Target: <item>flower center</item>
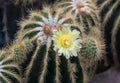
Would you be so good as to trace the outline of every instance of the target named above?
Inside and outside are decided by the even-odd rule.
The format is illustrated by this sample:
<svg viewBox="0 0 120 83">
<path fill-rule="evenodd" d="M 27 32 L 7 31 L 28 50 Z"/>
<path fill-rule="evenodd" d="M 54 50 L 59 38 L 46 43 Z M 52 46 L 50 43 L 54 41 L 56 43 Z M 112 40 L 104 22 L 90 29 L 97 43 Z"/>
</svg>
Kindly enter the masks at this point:
<svg viewBox="0 0 120 83">
<path fill-rule="evenodd" d="M 77 8 L 79 9 L 85 6 L 84 5 L 82 2 L 78 2 L 80 3 L 77 3 Z"/>
<path fill-rule="evenodd" d="M 71 47 L 72 43 L 72 40 L 70 36 L 63 36 L 60 41 L 61 45 L 63 48 L 67 48 Z"/>
</svg>

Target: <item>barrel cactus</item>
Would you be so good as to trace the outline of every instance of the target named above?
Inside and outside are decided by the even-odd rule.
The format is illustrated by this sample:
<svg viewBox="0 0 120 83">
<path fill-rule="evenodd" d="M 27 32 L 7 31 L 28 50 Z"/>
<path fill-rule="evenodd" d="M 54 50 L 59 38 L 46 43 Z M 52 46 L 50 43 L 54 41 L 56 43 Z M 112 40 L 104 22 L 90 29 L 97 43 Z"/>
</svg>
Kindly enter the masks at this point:
<svg viewBox="0 0 120 83">
<path fill-rule="evenodd" d="M 11 56 L 15 62 L 19 64 L 23 62 L 26 57 L 25 55 L 31 51 L 32 49 L 32 43 L 30 43 L 30 40 L 26 38 L 26 39 L 23 40 L 18 42 L 19 41 L 14 42 L 10 45 L 8 46 L 4 49 L 5 53 L 5 56 Z"/>
<path fill-rule="evenodd" d="M 4 55 L 0 55 L 0 82 L 3 83 L 14 83 L 14 81 L 19 82 L 17 83 L 22 83 L 22 78 L 20 74 L 20 70 L 19 66 L 14 63 L 12 59 L 12 57 L 8 56 L 10 57 L 4 57 Z"/>
<path fill-rule="evenodd" d="M 47 75 L 52 73 L 54 77 L 51 77 L 52 83 L 60 83 L 64 82 L 79 83 L 80 76 L 76 73 L 80 72 L 80 66 L 82 69 L 83 77 L 83 81 L 84 83 L 88 83 L 94 75 L 97 67 L 97 63 L 101 60 L 105 53 L 104 48 L 105 50 L 105 44 L 102 37 L 100 29 L 99 16 L 97 11 L 97 7 L 93 4 L 91 0 L 73 0 L 68 2 L 63 2 L 59 4 L 51 6 L 43 6 L 42 10 L 31 11 L 29 12 L 29 16 L 23 19 L 18 23 L 20 28 L 20 29 L 17 34 L 16 39 L 15 41 L 4 49 L 2 50 L 2 54 L 4 54 L 6 58 L 7 57 L 11 56 L 13 62 L 20 65 L 21 64 L 28 58 L 31 56 L 30 60 L 24 72 L 22 72 L 23 76 L 24 79 L 22 79 L 24 83 L 31 83 L 31 81 L 34 77 L 34 75 L 38 76 L 34 80 L 35 83 L 44 83 L 49 82 L 45 79 L 47 79 Z M 39 73 L 37 73 L 33 74 L 34 68 L 36 66 Z M 68 7 L 73 7 L 70 11 L 66 11 Z M 63 78 L 66 74 L 68 78 L 68 80 Z M 75 9 L 75 15 L 72 14 Z M 66 5 L 66 4 L 70 4 L 70 6 L 66 6 Z M 65 5 L 66 7 L 64 11 L 64 7 Z M 85 28 L 89 28 L 86 31 Z M 39 66 L 36 65 L 36 61 L 37 63 Z M 64 5 L 64 6 L 63 7 L 60 5 Z M 51 72 L 48 71 L 51 69 Z M 29 56 L 26 55 L 29 54 Z"/>
<path fill-rule="evenodd" d="M 91 25 L 99 26 L 100 24 L 100 20 L 98 12 L 99 13 L 97 6 L 91 1 L 93 0 L 70 0 L 68 1 L 62 1 L 62 2 L 58 4 L 58 6 L 62 6 L 65 7 L 64 10 L 64 12 L 68 11 L 66 12 L 72 12 L 70 13 L 74 14 L 74 16 L 79 22 L 80 23 L 82 24 L 85 28 L 87 24 L 87 27 L 91 27 Z"/>
<path fill-rule="evenodd" d="M 100 11 L 101 19 L 102 23 L 102 27 L 101 25 L 103 31 L 111 30 L 109 31 L 112 32 L 108 34 L 109 36 L 110 34 L 111 44 L 110 42 L 111 46 L 110 44 L 111 48 L 111 52 L 113 56 L 113 60 L 117 67 L 119 66 L 118 56 L 116 48 L 117 38 L 116 39 L 119 30 L 120 20 L 120 11 L 119 13 L 120 9 L 120 6 L 119 8 L 120 4 L 120 0 L 104 0 L 100 5 L 100 9 L 99 7 Z M 105 36 L 106 38 L 107 36 L 107 35 L 106 33 Z M 111 26 L 109 26 L 109 24 L 110 22 Z"/>
<path fill-rule="evenodd" d="M 56 56 L 55 54 L 56 59 L 55 59 L 57 63 L 56 64 L 56 77 L 55 79 L 56 83 L 58 83 L 60 82 L 60 78 L 59 63 L 60 65 L 59 58 L 59 54 L 66 56 L 67 60 L 68 59 L 72 56 L 77 56 L 78 51 L 79 53 L 79 48 L 81 48 L 80 42 L 81 44 L 80 33 L 80 27 L 83 27 L 81 26 L 77 26 L 79 25 L 75 24 L 71 16 L 72 15 L 68 13 L 63 15 L 62 9 L 58 9 L 55 11 L 51 9 L 48 7 L 44 7 L 43 11 L 42 12 L 38 11 L 34 12 L 36 11 L 31 12 L 31 13 L 28 19 L 25 20 L 20 22 L 21 30 L 21 31 L 23 34 L 21 38 L 29 37 L 31 42 L 36 42 L 37 44 L 37 46 L 35 52 L 32 57 L 32 59 L 29 64 L 26 71 L 26 81 L 27 81 L 33 65 L 36 58 L 38 54 L 39 50 L 40 48 L 41 50 L 41 46 L 46 45 L 46 51 L 45 55 L 43 59 L 43 68 L 40 75 L 39 82 L 40 83 L 44 83 L 45 79 L 44 79 L 46 75 L 48 66 L 49 56 L 49 51 L 53 41 L 55 42 L 55 46 Z M 72 45 L 74 41 L 75 41 L 74 45 L 73 45 L 71 50 L 67 49 L 67 47 L 71 47 L 71 43 Z M 79 30 L 75 30 L 71 31 L 71 27 L 77 27 L 75 28 Z M 64 50 L 65 51 L 59 51 L 62 49 L 62 45 Z M 75 49 L 73 48 L 78 47 Z M 73 51 L 73 52 L 70 51 L 74 50 Z M 68 53 L 71 52 L 70 54 Z M 60 38 L 61 37 L 63 38 Z"/>
</svg>

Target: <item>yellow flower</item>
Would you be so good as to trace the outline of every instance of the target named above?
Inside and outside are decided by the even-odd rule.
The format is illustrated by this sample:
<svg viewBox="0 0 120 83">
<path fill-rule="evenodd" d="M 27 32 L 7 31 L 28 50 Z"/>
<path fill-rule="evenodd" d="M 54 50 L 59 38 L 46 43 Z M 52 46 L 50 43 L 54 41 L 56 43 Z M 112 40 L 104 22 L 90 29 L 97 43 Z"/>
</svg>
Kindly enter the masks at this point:
<svg viewBox="0 0 120 83">
<path fill-rule="evenodd" d="M 56 32 L 54 32 L 53 36 L 54 44 L 54 48 L 55 52 L 57 49 L 60 56 L 61 55 L 63 54 L 68 60 L 71 56 L 77 56 L 77 52 L 79 52 L 81 47 L 82 47 L 81 44 L 82 40 L 78 37 L 80 37 L 80 32 L 76 30 L 72 30 L 69 28 L 61 28 L 63 29 Z"/>
</svg>

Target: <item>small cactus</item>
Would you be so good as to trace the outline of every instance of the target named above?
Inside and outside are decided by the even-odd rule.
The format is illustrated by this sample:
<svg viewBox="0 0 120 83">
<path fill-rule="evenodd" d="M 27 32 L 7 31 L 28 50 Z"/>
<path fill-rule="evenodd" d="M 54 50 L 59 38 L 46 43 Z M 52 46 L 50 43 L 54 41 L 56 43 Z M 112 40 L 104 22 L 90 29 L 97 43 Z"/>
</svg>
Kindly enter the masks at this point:
<svg viewBox="0 0 120 83">
<path fill-rule="evenodd" d="M 96 56 L 97 54 L 97 47 L 95 41 L 91 39 L 92 40 L 88 39 L 87 42 L 86 41 L 83 45 L 82 51 L 82 55 L 84 55 L 84 57 L 89 58 L 91 58 L 92 56 L 92 58 Z"/>
<path fill-rule="evenodd" d="M 12 58 L 16 61 L 14 62 L 21 63 L 24 61 L 24 60 L 26 56 L 25 55 L 25 54 L 30 52 L 31 51 L 33 46 L 32 47 L 32 42 L 31 44 L 29 39 L 24 39 L 23 41 L 19 43 L 20 42 L 14 42 L 9 46 L 2 51 L 7 51 L 3 53 L 5 56 L 9 56 L 14 57 Z"/>
<path fill-rule="evenodd" d="M 80 63 L 82 68 L 83 74 L 83 79 L 84 83 L 87 83 L 91 80 L 95 73 L 95 69 L 96 71 L 98 61 L 100 61 L 103 57 L 105 53 L 105 46 L 104 42 L 101 41 L 104 41 L 99 39 L 102 39 L 97 37 L 99 36 L 95 37 L 97 36 L 92 36 L 88 35 L 88 37 L 84 38 L 83 37 L 83 42 L 81 51 L 79 57 Z"/>
<path fill-rule="evenodd" d="M 83 47 L 81 51 L 81 55 L 86 58 L 88 59 L 92 58 L 93 60 L 97 60 L 101 58 L 102 57 L 105 50 L 105 46 L 103 42 L 102 41 L 104 40 L 101 40 L 96 37 L 92 36 L 88 36 L 87 39 L 86 37 L 84 41 L 83 39 Z"/>
</svg>

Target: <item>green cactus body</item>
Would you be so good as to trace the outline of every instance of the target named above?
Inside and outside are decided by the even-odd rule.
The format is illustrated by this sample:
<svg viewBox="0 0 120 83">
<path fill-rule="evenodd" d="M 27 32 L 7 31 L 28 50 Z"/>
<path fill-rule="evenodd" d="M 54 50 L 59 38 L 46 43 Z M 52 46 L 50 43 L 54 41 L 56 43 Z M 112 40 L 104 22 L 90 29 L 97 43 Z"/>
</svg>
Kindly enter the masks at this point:
<svg viewBox="0 0 120 83">
<path fill-rule="evenodd" d="M 12 57 L 4 57 L 0 56 L 1 60 L 0 61 L 0 82 L 3 83 L 10 83 L 14 82 L 15 79 L 17 81 L 15 82 L 22 83 L 22 80 L 20 79 L 22 79 L 20 75 L 20 67 L 19 69 L 18 65 L 14 64 L 13 60 L 12 62 Z"/>
<path fill-rule="evenodd" d="M 102 27 L 101 25 L 103 31 L 105 32 L 106 30 L 110 30 L 106 32 L 111 32 L 106 34 L 104 32 L 105 37 L 108 37 L 108 39 L 111 39 L 111 43 L 108 43 L 108 48 L 111 47 L 111 52 L 113 57 L 113 61 L 114 61 L 116 67 L 118 67 L 119 63 L 120 64 L 118 60 L 118 56 L 116 46 L 117 40 L 116 42 L 117 38 L 116 39 L 119 30 L 120 20 L 120 11 L 119 13 L 120 9 L 119 6 L 120 8 L 120 0 L 104 0 L 100 5 L 100 9 L 99 7 L 100 11 L 101 19 L 102 23 Z M 110 36 L 111 37 L 108 36 L 109 34 Z M 110 27 L 109 25 L 110 23 Z"/>
<path fill-rule="evenodd" d="M 18 61 L 22 60 L 23 54 L 22 50 L 17 47 L 14 48 L 14 53 L 13 54 L 14 58 Z"/>
<path fill-rule="evenodd" d="M 97 49 L 96 42 L 93 40 L 87 40 L 83 45 L 83 47 L 81 51 L 82 55 L 86 57 L 87 58 L 92 58 L 96 56 L 97 54 Z"/>
</svg>

